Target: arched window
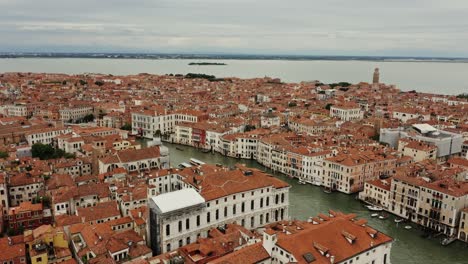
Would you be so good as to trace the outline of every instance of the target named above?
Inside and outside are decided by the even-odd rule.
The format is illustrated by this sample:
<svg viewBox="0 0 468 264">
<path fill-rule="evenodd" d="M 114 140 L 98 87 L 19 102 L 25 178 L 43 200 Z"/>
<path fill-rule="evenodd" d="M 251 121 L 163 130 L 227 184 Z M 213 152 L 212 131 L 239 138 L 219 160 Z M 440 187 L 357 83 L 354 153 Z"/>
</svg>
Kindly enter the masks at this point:
<svg viewBox="0 0 468 264">
<path fill-rule="evenodd" d="M 166 226 L 166 236 L 169 236 L 170 234 L 170 226 L 168 223 Z"/>
</svg>

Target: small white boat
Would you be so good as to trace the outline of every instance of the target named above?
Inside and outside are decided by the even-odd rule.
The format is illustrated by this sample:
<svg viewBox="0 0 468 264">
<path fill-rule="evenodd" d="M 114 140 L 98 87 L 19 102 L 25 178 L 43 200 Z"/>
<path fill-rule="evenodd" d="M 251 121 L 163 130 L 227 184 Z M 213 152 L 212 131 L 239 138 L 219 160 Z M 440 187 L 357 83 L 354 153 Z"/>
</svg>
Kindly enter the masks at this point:
<svg viewBox="0 0 468 264">
<path fill-rule="evenodd" d="M 373 206 L 369 205 L 367 206 L 366 206 L 369 210 L 374 211 L 382 211 L 383 209 L 384 208 L 377 206 Z"/>
<path fill-rule="evenodd" d="M 404 228 L 408 230 L 412 228 L 412 226 L 408 225 L 404 227 Z"/>
<path fill-rule="evenodd" d="M 307 183 L 303 180 L 301 178 L 298 182 L 299 184 L 304 185 Z"/>
<path fill-rule="evenodd" d="M 402 222 L 405 220 L 402 218 L 397 218 L 393 220 L 395 221 L 393 222 L 398 223 Z"/>
<path fill-rule="evenodd" d="M 388 218 L 390 216 L 386 215 L 381 215 L 380 214 L 379 219 L 384 220 Z"/>
<path fill-rule="evenodd" d="M 376 217 L 380 215 L 378 213 L 374 213 L 370 215 L 372 216 L 370 217 Z"/>
</svg>

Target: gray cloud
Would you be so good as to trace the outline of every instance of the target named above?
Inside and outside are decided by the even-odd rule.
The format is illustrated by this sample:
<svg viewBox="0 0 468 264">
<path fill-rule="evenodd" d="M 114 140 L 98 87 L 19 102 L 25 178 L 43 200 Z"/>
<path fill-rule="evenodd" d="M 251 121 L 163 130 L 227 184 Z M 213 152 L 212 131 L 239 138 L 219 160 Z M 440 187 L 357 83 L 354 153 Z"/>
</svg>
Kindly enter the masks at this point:
<svg viewBox="0 0 468 264">
<path fill-rule="evenodd" d="M 0 0 L 0 51 L 25 51 L 29 50 L 60 51 L 105 51 L 188 52 L 216 52 L 313 54 L 377 55 L 468 56 L 468 22 L 464 22 L 468 13 L 468 1 L 462 0 L 441 1 L 437 0 L 389 0 L 329 0 L 325 1 L 307 0 L 146 0 L 107 0 L 103 1 L 89 0 Z"/>
</svg>

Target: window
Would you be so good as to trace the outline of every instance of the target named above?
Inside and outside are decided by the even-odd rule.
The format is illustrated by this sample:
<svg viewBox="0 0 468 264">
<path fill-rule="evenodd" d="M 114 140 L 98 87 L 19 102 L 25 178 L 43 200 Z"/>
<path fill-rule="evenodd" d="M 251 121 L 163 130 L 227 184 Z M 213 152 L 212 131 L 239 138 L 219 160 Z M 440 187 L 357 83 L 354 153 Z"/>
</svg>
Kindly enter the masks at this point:
<svg viewBox="0 0 468 264">
<path fill-rule="evenodd" d="M 210 223 L 211 219 L 210 218 L 210 212 L 207 212 L 207 223 Z"/>
<path fill-rule="evenodd" d="M 196 220 L 197 227 L 198 226 L 200 226 L 200 215 L 197 215 Z"/>
<path fill-rule="evenodd" d="M 178 224 L 178 231 L 181 232 L 182 230 L 182 221 L 179 221 Z"/>
<path fill-rule="evenodd" d="M 186 229 L 190 229 L 190 220 L 188 217 L 186 220 Z"/>
</svg>

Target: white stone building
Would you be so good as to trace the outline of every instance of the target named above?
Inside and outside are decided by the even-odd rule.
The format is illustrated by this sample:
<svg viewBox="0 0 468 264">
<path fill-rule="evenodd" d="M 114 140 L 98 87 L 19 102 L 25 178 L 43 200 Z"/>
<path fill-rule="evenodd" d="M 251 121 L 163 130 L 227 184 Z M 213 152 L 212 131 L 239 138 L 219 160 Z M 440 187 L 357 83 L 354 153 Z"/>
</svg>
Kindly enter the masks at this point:
<svg viewBox="0 0 468 264">
<path fill-rule="evenodd" d="M 150 222 L 151 244 L 155 254 L 168 252 L 193 242 L 199 237 L 206 237 L 208 232 L 211 228 L 230 223 L 236 222 L 245 227 L 251 229 L 276 221 L 288 219 L 288 202 L 289 185 L 258 170 L 251 170 L 245 167 L 239 166 L 233 170 L 212 165 L 203 165 L 198 169 L 189 168 L 177 172 L 172 179 L 175 183 L 175 189 L 183 189 L 154 197 L 149 201 L 150 211 Z"/>
<path fill-rule="evenodd" d="M 366 202 L 370 203 L 374 205 L 377 205 L 385 209 L 389 209 L 390 199 L 390 195 L 391 179 L 375 179 L 377 180 L 372 180 L 365 183 L 364 188 L 359 194 L 359 199 Z"/>
<path fill-rule="evenodd" d="M 20 105 L 6 105 L 6 112 L 8 116 L 13 117 L 25 117 L 33 113 L 31 112 L 29 112 L 28 109 L 27 105 L 23 105 L 19 104 Z"/>
<path fill-rule="evenodd" d="M 44 189 L 44 181 L 42 177 L 35 177 L 27 173 L 23 173 L 15 175 L 9 176 L 8 190 L 10 201 L 9 206 L 17 206 L 21 203 L 27 201 L 32 202 L 33 199 L 36 198 L 39 192 Z"/>
<path fill-rule="evenodd" d="M 70 107 L 62 109 L 59 110 L 60 120 L 64 121 L 62 122 L 67 122 L 71 121 L 73 122 L 78 120 L 90 114 L 93 114 L 94 110 L 94 108 L 90 106 L 77 106 L 73 107 Z"/>
<path fill-rule="evenodd" d="M 72 130 L 70 128 L 58 127 L 60 128 L 51 127 L 53 128 L 39 129 L 41 130 L 31 131 L 25 134 L 26 140 L 30 146 L 31 145 L 38 143 L 47 144 L 52 144 L 57 136 L 59 136 L 63 134 L 71 133 Z"/>
<path fill-rule="evenodd" d="M 8 215 L 9 209 L 9 199 L 7 181 L 6 174 L 2 172 L 1 174 L 0 172 L 0 201 L 3 211 L 3 215 Z"/>
<path fill-rule="evenodd" d="M 109 172 L 117 168 L 125 168 L 129 172 L 142 171 L 146 171 L 157 168 L 164 169 L 169 168 L 169 152 L 166 146 L 153 146 L 148 148 L 138 149 L 130 149 L 119 151 L 112 155 L 99 159 L 98 163 L 99 169 L 99 173 Z"/>
<path fill-rule="evenodd" d="M 335 105 L 330 107 L 330 117 L 337 117 L 343 121 L 362 120 L 363 118 L 364 113 L 358 105 Z"/>
</svg>

